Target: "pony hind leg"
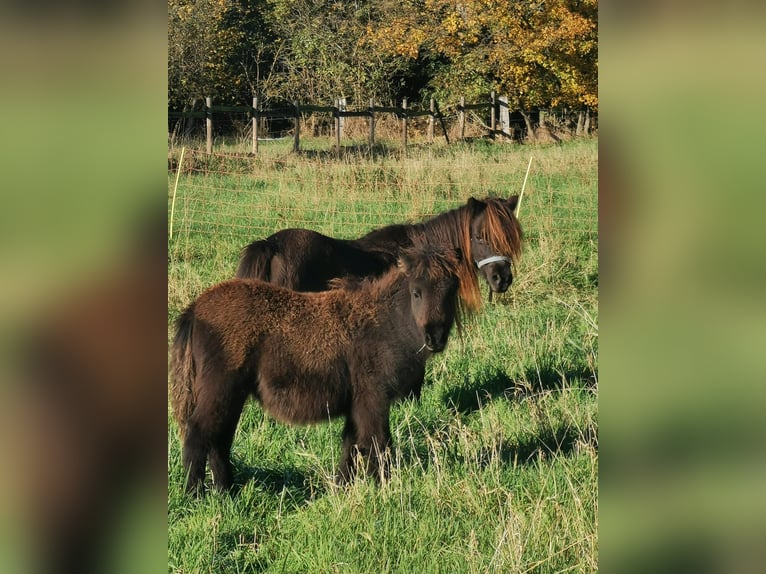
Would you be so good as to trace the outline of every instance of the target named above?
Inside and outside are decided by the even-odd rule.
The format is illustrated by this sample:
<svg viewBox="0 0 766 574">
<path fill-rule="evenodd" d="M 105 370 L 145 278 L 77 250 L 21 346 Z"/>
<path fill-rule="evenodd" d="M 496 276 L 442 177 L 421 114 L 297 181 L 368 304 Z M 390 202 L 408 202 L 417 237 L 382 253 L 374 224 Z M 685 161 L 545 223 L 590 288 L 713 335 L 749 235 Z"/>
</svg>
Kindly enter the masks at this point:
<svg viewBox="0 0 766 574">
<path fill-rule="evenodd" d="M 216 488 L 221 491 L 229 490 L 233 484 L 233 466 L 230 459 L 231 448 L 236 430 L 247 396 L 247 392 L 239 391 L 227 400 L 220 414 L 219 424 L 212 434 L 209 455 L 210 466 Z"/>
<path fill-rule="evenodd" d="M 198 426 L 195 422 L 189 421 L 185 433 L 182 451 L 182 462 L 186 476 L 186 493 L 198 495 L 200 493 L 204 480 L 206 462 L 209 448 L 205 435 L 204 430 Z"/>
<path fill-rule="evenodd" d="M 233 481 L 233 470 L 229 458 L 232 441 L 247 394 L 243 387 L 223 374 L 214 375 L 208 372 L 204 379 L 205 383 L 199 391 L 197 403 L 188 423 L 183 450 L 183 463 L 187 473 L 187 492 L 198 494 L 204 482 L 206 463 L 209 458 L 215 484 L 219 490 L 229 489 Z"/>
</svg>

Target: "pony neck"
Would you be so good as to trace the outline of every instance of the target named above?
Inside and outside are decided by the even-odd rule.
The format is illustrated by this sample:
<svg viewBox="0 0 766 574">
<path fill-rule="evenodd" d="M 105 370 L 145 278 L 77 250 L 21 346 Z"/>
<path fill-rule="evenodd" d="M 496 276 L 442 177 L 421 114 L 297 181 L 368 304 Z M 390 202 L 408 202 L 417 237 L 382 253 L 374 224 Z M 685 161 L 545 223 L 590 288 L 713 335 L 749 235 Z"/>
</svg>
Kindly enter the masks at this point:
<svg viewBox="0 0 766 574">
<path fill-rule="evenodd" d="M 376 302 L 383 302 L 395 299 L 396 294 L 403 291 L 408 293 L 408 285 L 407 278 L 403 271 L 395 265 L 378 278 L 370 280 L 369 290 L 373 298 Z"/>
<path fill-rule="evenodd" d="M 411 312 L 409 281 L 405 273 L 399 267 L 394 267 L 378 278 L 370 280 L 364 289 L 366 295 L 357 299 L 357 303 L 368 314 L 373 314 L 375 324 L 386 325 L 400 331 L 405 327 L 407 334 L 413 338 L 412 346 L 420 347 L 423 343 Z M 412 350 L 417 352 L 417 347 Z"/>
</svg>

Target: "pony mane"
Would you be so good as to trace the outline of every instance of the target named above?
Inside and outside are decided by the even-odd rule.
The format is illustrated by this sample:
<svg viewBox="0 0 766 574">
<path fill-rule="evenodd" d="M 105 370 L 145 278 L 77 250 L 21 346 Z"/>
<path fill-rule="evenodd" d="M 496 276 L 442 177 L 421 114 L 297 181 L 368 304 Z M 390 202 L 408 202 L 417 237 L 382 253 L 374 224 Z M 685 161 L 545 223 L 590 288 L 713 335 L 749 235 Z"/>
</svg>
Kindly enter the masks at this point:
<svg viewBox="0 0 766 574">
<path fill-rule="evenodd" d="M 359 293 L 364 293 L 365 298 L 368 296 L 375 300 L 385 298 L 397 290 L 406 277 L 404 270 L 395 265 L 379 276 L 366 276 L 362 277 L 348 276 L 332 279 L 328 282 L 329 290 L 334 291 L 341 290 L 347 293 L 351 298 L 357 298 Z"/>
<path fill-rule="evenodd" d="M 523 232 L 520 224 L 514 213 L 512 205 L 501 199 L 488 197 L 481 200 L 486 204 L 485 215 L 486 217 L 480 239 L 492 247 L 495 252 L 511 258 L 514 264 L 518 264 L 522 253 Z"/>
<path fill-rule="evenodd" d="M 399 279 L 409 275 L 425 276 L 430 281 L 436 282 L 451 276 L 459 278 L 462 260 L 456 251 L 451 249 L 446 249 L 430 242 L 423 234 L 413 237 L 413 245 L 402 249 L 397 264 L 378 276 L 347 276 L 331 279 L 328 284 L 331 289 L 342 289 L 348 291 L 359 291 L 364 290 L 385 291 Z"/>
<path fill-rule="evenodd" d="M 357 323 L 361 321 L 370 321 L 377 322 L 379 319 L 376 314 L 381 305 L 386 306 L 394 303 L 396 294 L 402 291 L 407 277 L 405 271 L 396 264 L 380 276 L 355 277 L 351 276 L 332 279 L 329 283 L 330 290 L 326 293 L 333 293 L 349 304 L 356 310 L 350 315 L 351 323 Z"/>
<path fill-rule="evenodd" d="M 449 250 L 431 245 L 425 241 L 424 236 L 419 236 L 411 247 L 402 249 L 398 267 L 405 269 L 408 274 L 415 274 L 419 276 L 426 276 L 431 281 L 438 281 L 453 276 L 459 278 L 460 258 L 454 250 Z"/>
<path fill-rule="evenodd" d="M 413 245 L 444 244 L 458 245 L 463 255 L 456 264 L 454 270 L 460 285 L 459 291 L 462 310 L 471 312 L 480 310 L 482 304 L 481 293 L 477 275 L 474 271 L 471 243 L 471 213 L 466 204 L 438 215 L 430 220 L 415 225 L 409 230 Z"/>
<path fill-rule="evenodd" d="M 464 287 L 465 268 L 464 263 L 466 257 L 461 257 L 456 250 L 444 248 L 429 242 L 426 236 L 416 235 L 413 239 L 414 244 L 402 250 L 397 264 L 378 277 L 347 277 L 332 279 L 329 284 L 331 290 L 343 290 L 349 293 L 365 292 L 375 299 L 387 297 L 399 289 L 408 276 L 415 275 L 428 278 L 429 281 L 437 282 L 450 277 L 456 278 L 460 286 L 459 295 Z M 460 317 L 476 309 L 467 305 L 461 294 L 457 299 L 457 325 L 460 330 Z M 467 276 L 475 282 L 475 275 L 471 272 Z"/>
</svg>

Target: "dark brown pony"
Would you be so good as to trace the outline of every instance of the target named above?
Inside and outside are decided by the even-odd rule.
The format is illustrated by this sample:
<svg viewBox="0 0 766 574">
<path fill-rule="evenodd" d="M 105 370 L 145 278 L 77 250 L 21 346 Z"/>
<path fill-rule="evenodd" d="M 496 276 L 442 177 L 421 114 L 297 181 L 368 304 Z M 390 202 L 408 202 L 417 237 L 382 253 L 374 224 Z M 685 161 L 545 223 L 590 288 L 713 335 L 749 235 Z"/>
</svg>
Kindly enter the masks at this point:
<svg viewBox="0 0 766 574">
<path fill-rule="evenodd" d="M 503 258 L 491 261 L 492 267 L 482 272 L 488 280 L 491 290 L 501 292 L 506 291 L 512 280 L 511 261 L 517 262 L 521 254 L 522 229 L 514 213 L 519 197 L 515 195 L 506 200 L 491 198 L 480 200 L 470 198 L 465 205 L 443 213 L 421 223 L 392 225 L 375 230 L 356 240 L 339 240 L 305 229 L 284 229 L 263 240 L 253 242 L 243 249 L 236 275 L 241 278 L 256 278 L 299 291 L 322 291 L 328 289 L 331 279 L 341 277 L 359 277 L 379 275 L 394 265 L 401 249 L 411 246 L 415 237 L 422 236 L 427 243 L 450 248 L 459 248 L 464 255 L 459 271 L 461 282 L 461 297 L 467 308 L 478 309 L 482 303 L 477 278 L 475 247 L 479 241 L 486 249 L 484 259 L 487 252 Z"/>
<path fill-rule="evenodd" d="M 208 459 L 217 488 L 225 489 L 232 485 L 232 469 L 228 454 L 245 400 L 252 394 L 273 417 L 285 423 L 308 424 L 344 415 L 343 448 L 338 480 L 345 482 L 354 475 L 357 453 L 368 459 L 367 468 L 375 477 L 385 471 L 379 456 L 390 444 L 389 411 L 392 401 L 418 391 L 424 377 L 426 358 L 443 350 L 460 309 L 459 300 L 461 253 L 432 247 L 414 247 L 403 251 L 398 264 L 378 278 L 359 280 L 338 280 L 331 290 L 319 293 L 301 293 L 255 280 L 234 279 L 212 287 L 197 298 L 177 319 L 171 355 L 171 401 L 183 440 L 183 464 L 188 475 L 187 490 L 196 491 L 202 484 Z"/>
</svg>

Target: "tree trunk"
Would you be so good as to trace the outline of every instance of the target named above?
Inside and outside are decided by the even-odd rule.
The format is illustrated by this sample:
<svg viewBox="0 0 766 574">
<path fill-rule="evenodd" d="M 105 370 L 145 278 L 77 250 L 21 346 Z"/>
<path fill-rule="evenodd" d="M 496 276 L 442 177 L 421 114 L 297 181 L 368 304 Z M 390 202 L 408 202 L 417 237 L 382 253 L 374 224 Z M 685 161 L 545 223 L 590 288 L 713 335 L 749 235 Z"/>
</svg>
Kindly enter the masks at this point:
<svg viewBox="0 0 766 574">
<path fill-rule="evenodd" d="M 184 118 L 184 124 L 183 133 L 185 138 L 190 138 L 193 133 L 195 121 L 195 118 L 191 117 Z M 189 109 L 189 111 L 194 111 L 197 109 L 197 105 L 200 100 L 199 98 L 194 98 L 191 102 Z"/>
<path fill-rule="evenodd" d="M 527 131 L 527 139 L 531 142 L 535 142 L 537 138 L 536 139 L 536 134 L 530 116 L 525 112 L 520 110 L 520 114 L 521 114 L 524 120 Z"/>
</svg>

